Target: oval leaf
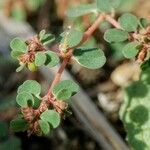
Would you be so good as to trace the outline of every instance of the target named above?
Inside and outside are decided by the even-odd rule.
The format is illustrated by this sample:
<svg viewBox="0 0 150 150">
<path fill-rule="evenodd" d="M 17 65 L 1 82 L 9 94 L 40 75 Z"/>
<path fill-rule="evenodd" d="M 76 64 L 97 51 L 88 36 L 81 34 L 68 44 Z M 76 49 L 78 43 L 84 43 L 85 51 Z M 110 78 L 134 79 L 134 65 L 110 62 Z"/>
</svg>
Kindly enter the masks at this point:
<svg viewBox="0 0 150 150">
<path fill-rule="evenodd" d="M 133 15 L 129 13 L 126 13 L 122 15 L 119 19 L 120 20 L 118 20 L 122 28 L 129 32 L 132 32 L 137 30 L 139 23 L 139 22 L 136 16 Z"/>
<path fill-rule="evenodd" d="M 13 51 L 19 51 L 24 53 L 27 52 L 27 46 L 24 40 L 23 40 L 19 38 L 15 38 L 10 42 L 10 46 Z"/>
<path fill-rule="evenodd" d="M 138 54 L 139 50 L 139 45 L 141 45 L 137 42 L 130 42 L 132 43 L 128 43 L 123 49 L 123 54 L 125 57 L 130 59 L 133 58 Z"/>
<path fill-rule="evenodd" d="M 36 66 L 40 66 L 44 65 L 44 64 L 46 60 L 46 55 L 42 52 L 38 52 L 37 54 L 36 52 L 35 59 L 35 64 Z"/>
<path fill-rule="evenodd" d="M 10 128 L 15 132 L 25 131 L 28 127 L 28 126 L 27 122 L 23 119 L 22 118 L 18 118 L 13 120 L 10 122 Z"/>
<path fill-rule="evenodd" d="M 36 81 L 32 80 L 28 80 L 26 81 L 20 86 L 19 87 L 17 92 L 19 93 L 24 92 L 30 93 L 35 95 L 39 96 L 39 95 L 41 92 L 41 88 L 40 84 Z"/>
<path fill-rule="evenodd" d="M 59 100 L 66 100 L 70 98 L 72 96 L 78 92 L 79 88 L 79 86 L 74 82 L 70 80 L 63 80 L 65 81 L 61 81 L 56 85 L 55 85 L 52 91 L 53 95 Z M 64 91 L 64 95 L 63 93 Z"/>
<path fill-rule="evenodd" d="M 50 127 L 47 121 L 43 120 L 39 120 L 39 125 L 44 135 L 45 133 L 45 135 L 48 134 L 50 131 Z"/>
<path fill-rule="evenodd" d="M 50 123 L 54 129 L 55 128 L 58 127 L 60 123 L 60 119 L 61 121 L 59 113 L 55 112 L 57 111 L 52 110 L 48 110 L 44 112 L 43 112 L 40 117 L 41 119 L 46 121 Z"/>
<path fill-rule="evenodd" d="M 87 68 L 92 69 L 96 69 L 100 68 L 105 64 L 106 60 L 105 56 L 102 50 L 97 48 L 92 48 L 88 49 L 84 48 L 79 48 L 81 49 L 75 49 L 73 55 L 74 55 L 74 59 L 81 65 Z"/>
<path fill-rule="evenodd" d="M 120 29 L 109 29 L 105 32 L 104 37 L 104 39 L 108 42 L 110 43 L 115 42 L 122 42 L 128 39 L 128 33 L 127 32 Z"/>
<path fill-rule="evenodd" d="M 16 100 L 16 101 L 20 106 L 26 108 L 24 107 L 28 107 L 28 104 L 32 103 L 30 104 L 33 105 L 34 104 L 34 100 L 32 95 L 30 93 L 24 92 L 22 92 L 18 94 Z"/>
<path fill-rule="evenodd" d="M 52 67 L 56 66 L 59 62 L 60 61 L 58 56 L 56 55 L 57 54 L 51 51 L 47 51 L 49 52 L 46 52 L 46 60 L 45 64 L 46 66 L 51 68 Z"/>
</svg>

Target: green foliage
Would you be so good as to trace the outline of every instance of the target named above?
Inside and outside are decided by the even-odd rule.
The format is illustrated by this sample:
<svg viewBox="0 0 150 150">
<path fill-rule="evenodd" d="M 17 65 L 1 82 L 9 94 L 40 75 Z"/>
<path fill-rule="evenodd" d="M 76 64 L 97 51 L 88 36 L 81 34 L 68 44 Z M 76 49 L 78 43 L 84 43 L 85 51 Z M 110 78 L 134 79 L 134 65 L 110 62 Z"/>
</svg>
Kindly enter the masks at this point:
<svg viewBox="0 0 150 150">
<path fill-rule="evenodd" d="M 48 110 L 44 112 L 43 112 L 40 117 L 41 119 L 49 123 L 50 123 L 50 125 L 54 128 L 58 127 L 60 123 L 60 119 L 61 121 L 60 117 L 59 113 L 58 113 L 54 110 Z"/>
<path fill-rule="evenodd" d="M 150 119 L 149 120 L 150 112 L 150 101 L 149 103 L 150 95 L 150 78 L 149 73 L 150 75 L 150 69 L 148 68 L 143 72 L 142 72 L 140 81 L 133 82 L 130 86 L 126 88 L 125 92 L 125 96 L 124 101 L 120 110 L 120 117 L 123 122 L 127 132 L 127 139 L 130 144 L 134 149 L 139 150 L 146 150 L 150 149 L 150 146 L 148 138 L 150 135 L 150 130 L 149 132 L 150 123 L 149 125 Z"/>
<path fill-rule="evenodd" d="M 128 39 L 128 33 L 127 32 L 120 29 L 109 29 L 105 32 L 104 37 L 104 38 L 107 42 L 111 43 L 116 42 L 122 42 Z"/>
<path fill-rule="evenodd" d="M 144 18 L 140 18 L 139 23 L 139 24 L 141 28 L 145 28 L 149 25 L 149 21 L 148 20 Z"/>
<path fill-rule="evenodd" d="M 25 108 L 28 107 L 29 104 L 33 105 L 34 104 L 34 100 L 32 94 L 26 92 L 22 92 L 18 94 L 16 100 L 16 101 L 20 106 Z"/>
<path fill-rule="evenodd" d="M 65 81 L 60 81 L 59 83 L 55 85 L 52 91 L 53 95 L 59 100 L 66 100 L 70 98 L 72 96 L 78 92 L 79 88 L 79 86 L 74 82 L 70 80 L 63 80 Z"/>
<path fill-rule="evenodd" d="M 37 54 L 36 52 L 35 59 L 35 65 L 37 66 L 41 66 L 45 64 L 46 59 L 46 55 L 42 52 L 38 52 Z"/>
<path fill-rule="evenodd" d="M 129 13 L 126 13 L 122 15 L 119 19 L 120 20 L 118 20 L 122 28 L 129 32 L 132 32 L 137 30 L 139 23 L 139 22 L 136 16 L 133 15 Z"/>
<path fill-rule="evenodd" d="M 72 47 L 76 46 L 77 45 L 81 42 L 83 35 L 84 34 L 80 31 L 75 29 L 71 29 L 68 31 L 63 33 L 62 36 L 61 42 L 62 44 L 66 44 L 67 46 L 71 48 Z"/>
<path fill-rule="evenodd" d="M 25 131 L 28 127 L 28 126 L 27 122 L 23 119 L 18 117 L 18 118 L 15 119 L 11 121 L 10 126 L 11 129 L 16 132 Z"/>
<path fill-rule="evenodd" d="M 27 64 L 27 68 L 32 72 L 38 71 L 36 70 L 38 69 L 37 66 L 35 64 L 35 62 L 30 62 Z M 24 64 L 19 67 L 23 66 L 21 67 L 25 66 Z M 19 68 L 18 72 L 20 70 Z M 22 69 L 23 68 L 21 68 L 21 69 Z"/>
<path fill-rule="evenodd" d="M 39 37 L 42 44 L 45 45 L 53 42 L 55 39 L 54 35 L 50 34 L 46 34 L 46 32 L 47 31 L 43 30 L 39 33 Z"/>
<path fill-rule="evenodd" d="M 25 92 L 33 94 L 37 96 L 38 97 L 41 92 L 41 88 L 40 84 L 36 81 L 32 80 L 28 80 L 26 81 L 21 85 L 19 87 L 17 93 L 19 94 L 23 92 Z"/>
<path fill-rule="evenodd" d="M 26 51 L 27 53 L 27 46 L 24 40 L 23 40 L 19 38 L 15 38 L 10 42 L 10 46 L 13 51 L 17 51 L 25 53 Z"/>
<path fill-rule="evenodd" d="M 47 51 L 49 52 L 46 52 L 46 59 L 45 64 L 46 66 L 51 68 L 52 67 L 56 66 L 59 62 L 60 61 L 58 56 L 56 55 L 57 54 L 51 51 Z"/>
<path fill-rule="evenodd" d="M 48 134 L 50 131 L 50 127 L 47 121 L 43 120 L 39 120 L 39 125 L 44 135 L 45 133 L 45 135 Z"/>
<path fill-rule="evenodd" d="M 97 48 L 90 48 L 88 49 L 83 47 L 82 49 L 82 47 L 79 49 L 75 49 L 74 53 L 73 56 L 74 54 L 74 59 L 81 65 L 87 68 L 92 69 L 96 69 L 100 68 L 105 64 L 106 60 L 105 56 L 102 50 Z"/>
<path fill-rule="evenodd" d="M 95 4 L 96 3 L 92 4 L 83 4 L 76 7 L 70 8 L 67 12 L 67 16 L 70 17 L 79 17 L 90 13 L 97 12 L 97 8 Z"/>
<path fill-rule="evenodd" d="M 122 0 L 96 0 L 98 10 L 101 12 L 111 12 L 116 8 L 118 7 L 121 1 Z"/>
<path fill-rule="evenodd" d="M 133 58 L 138 54 L 139 50 L 140 46 L 139 48 L 140 44 L 141 43 L 135 42 L 131 42 L 127 44 L 126 44 L 124 48 L 123 49 L 123 54 L 125 57 L 130 59 Z"/>
</svg>

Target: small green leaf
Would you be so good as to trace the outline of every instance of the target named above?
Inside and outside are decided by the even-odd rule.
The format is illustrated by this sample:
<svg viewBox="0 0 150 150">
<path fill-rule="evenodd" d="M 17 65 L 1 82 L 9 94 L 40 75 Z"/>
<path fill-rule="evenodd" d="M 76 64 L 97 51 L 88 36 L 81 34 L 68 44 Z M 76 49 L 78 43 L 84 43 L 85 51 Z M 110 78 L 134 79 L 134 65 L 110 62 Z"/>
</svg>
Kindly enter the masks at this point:
<svg viewBox="0 0 150 150">
<path fill-rule="evenodd" d="M 24 54 L 24 52 L 13 50 L 11 52 L 11 57 L 15 59 L 20 58 L 18 57 Z"/>
<path fill-rule="evenodd" d="M 88 49 L 80 47 L 82 48 L 78 49 L 75 49 L 74 54 L 73 52 L 74 58 L 80 65 L 81 65 L 87 68 L 92 69 L 96 69 L 100 68 L 105 64 L 106 60 L 105 56 L 102 50 L 97 48 L 92 48 Z"/>
<path fill-rule="evenodd" d="M 137 55 L 139 51 L 139 47 L 140 43 L 136 42 L 131 42 L 127 44 L 126 44 L 124 48 L 123 49 L 123 53 L 124 57 L 128 58 L 129 59 L 133 58 Z"/>
<path fill-rule="evenodd" d="M 97 9 L 95 3 L 93 4 L 83 4 L 76 7 L 70 8 L 67 12 L 67 16 L 70 17 L 79 17 L 93 12 L 97 12 Z"/>
<path fill-rule="evenodd" d="M 57 54 L 51 51 L 47 51 L 49 52 L 46 52 L 46 60 L 45 64 L 46 66 L 51 68 L 52 67 L 56 66 L 59 62 L 60 61 L 58 56 L 56 55 Z"/>
<path fill-rule="evenodd" d="M 59 100 L 66 100 L 70 98 L 72 96 L 78 92 L 79 88 L 79 86 L 74 82 L 70 80 L 63 80 L 65 81 L 61 81 L 56 85 L 55 85 L 52 91 L 53 95 Z M 64 95 L 63 93 L 64 91 Z"/>
<path fill-rule="evenodd" d="M 149 21 L 148 20 L 144 18 L 140 18 L 139 23 L 139 24 L 141 28 L 145 28 L 149 25 Z"/>
<path fill-rule="evenodd" d="M 46 32 L 47 31 L 43 30 L 39 33 L 40 42 L 41 41 L 43 45 L 49 44 L 50 43 L 54 41 L 55 39 L 54 35 L 50 34 L 46 34 Z"/>
<path fill-rule="evenodd" d="M 27 122 L 23 119 L 22 118 L 18 118 L 13 120 L 10 122 L 10 128 L 15 132 L 25 131 L 28 127 L 28 126 Z"/>
<path fill-rule="evenodd" d="M 20 72 L 22 69 L 23 71 L 23 69 L 25 66 L 25 64 L 21 65 L 16 69 L 16 72 Z"/>
<path fill-rule="evenodd" d="M 150 59 L 146 60 L 146 61 L 142 63 L 140 67 L 141 67 L 142 71 L 144 71 L 149 68 L 150 68 Z"/>
<path fill-rule="evenodd" d="M 34 104 L 34 100 L 32 95 L 30 93 L 24 92 L 22 92 L 18 94 L 16 100 L 16 101 L 20 106 L 25 108 L 29 106 L 28 105 L 30 102 L 32 106 Z"/>
<path fill-rule="evenodd" d="M 24 40 L 23 40 L 19 38 L 15 38 L 10 42 L 10 46 L 13 51 L 19 51 L 24 53 L 27 52 L 27 46 Z"/>
<path fill-rule="evenodd" d="M 46 60 L 46 55 L 42 52 L 38 52 L 37 54 L 36 52 L 35 59 L 35 64 L 36 66 L 40 66 L 44 65 L 44 64 Z"/>
<path fill-rule="evenodd" d="M 37 96 L 39 96 L 39 95 L 41 92 L 41 88 L 40 84 L 36 81 L 32 80 L 28 80 L 26 81 L 20 86 L 19 87 L 17 93 L 18 91 L 18 94 L 22 92 L 25 92 L 33 94 Z"/>
<path fill-rule="evenodd" d="M 109 29 L 105 32 L 104 37 L 104 39 L 108 42 L 110 43 L 115 42 L 122 42 L 128 39 L 128 33 L 127 32 L 120 29 Z"/>
<path fill-rule="evenodd" d="M 43 120 L 39 120 L 39 125 L 42 131 L 45 135 L 49 133 L 50 131 L 50 127 L 47 121 Z"/>
<path fill-rule="evenodd" d="M 59 113 L 58 113 L 54 110 L 48 110 L 44 112 L 43 112 L 40 117 L 41 119 L 46 121 L 50 123 L 54 129 L 55 128 L 58 127 L 60 123 L 60 117 Z"/>
<path fill-rule="evenodd" d="M 84 34 L 80 31 L 75 29 L 71 29 L 65 33 L 63 33 L 62 37 L 63 35 L 63 37 L 61 41 L 61 43 L 67 42 L 64 44 L 67 44 L 70 48 L 75 46 L 79 44 L 81 42 L 83 35 Z"/>
<path fill-rule="evenodd" d="M 122 15 L 119 19 L 120 20 L 118 20 L 122 28 L 129 32 L 133 32 L 137 30 L 139 23 L 139 22 L 136 16 L 133 15 L 129 13 L 126 13 Z"/>
<path fill-rule="evenodd" d="M 119 5 L 121 1 L 122 0 L 96 0 L 97 7 L 99 11 L 104 12 L 112 12 L 115 7 L 116 9 Z"/>
</svg>

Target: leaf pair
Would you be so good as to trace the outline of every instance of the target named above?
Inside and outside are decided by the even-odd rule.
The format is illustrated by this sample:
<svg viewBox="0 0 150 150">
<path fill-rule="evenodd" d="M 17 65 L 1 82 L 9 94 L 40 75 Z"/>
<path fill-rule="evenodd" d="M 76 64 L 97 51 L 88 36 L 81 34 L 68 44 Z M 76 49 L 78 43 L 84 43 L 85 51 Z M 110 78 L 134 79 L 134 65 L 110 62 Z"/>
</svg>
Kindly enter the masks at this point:
<svg viewBox="0 0 150 150">
<path fill-rule="evenodd" d="M 65 81 L 61 81 L 56 85 L 55 85 L 52 91 L 53 94 L 57 100 L 67 100 L 72 96 L 78 92 L 79 88 L 79 86 L 74 82 L 70 80 L 63 80 Z"/>
<path fill-rule="evenodd" d="M 39 67 L 40 66 L 44 65 L 51 68 L 52 67 L 56 66 L 59 62 L 59 57 L 56 55 L 57 54 L 51 51 L 46 51 L 48 52 L 43 53 L 45 52 L 40 52 L 36 53 L 35 58 L 35 65 Z"/>
<path fill-rule="evenodd" d="M 55 110 L 48 110 L 44 112 L 43 112 L 40 117 L 41 119 L 39 121 L 39 125 L 41 129 L 44 134 L 48 134 L 50 131 L 51 126 L 53 128 L 57 128 L 59 126 L 61 119 L 60 114 L 59 116 L 59 112 L 58 114 Z"/>
<path fill-rule="evenodd" d="M 24 108 L 28 107 L 29 105 L 33 106 L 37 107 L 35 106 L 39 105 L 40 101 L 39 98 L 41 97 L 39 96 L 41 92 L 41 88 L 40 84 L 36 81 L 32 80 L 28 80 L 26 81 L 20 86 L 19 87 L 17 92 L 18 94 L 16 100 L 16 101 L 18 104 L 19 105 Z"/>
</svg>

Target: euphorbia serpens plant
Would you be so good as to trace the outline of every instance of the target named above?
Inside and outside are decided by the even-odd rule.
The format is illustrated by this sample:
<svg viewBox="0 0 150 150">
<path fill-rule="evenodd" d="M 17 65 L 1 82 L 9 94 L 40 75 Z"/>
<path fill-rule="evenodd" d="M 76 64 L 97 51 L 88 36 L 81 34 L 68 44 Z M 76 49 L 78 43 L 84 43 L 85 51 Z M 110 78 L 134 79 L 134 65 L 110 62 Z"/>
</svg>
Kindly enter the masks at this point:
<svg viewBox="0 0 150 150">
<path fill-rule="evenodd" d="M 150 149 L 148 141 L 142 141 L 145 147 L 144 149 L 140 149 L 142 137 L 146 139 L 147 133 L 144 129 L 150 126 L 143 121 L 141 124 L 137 121 L 141 119 L 140 115 L 132 114 L 135 107 L 139 106 L 139 102 L 132 101 L 136 92 L 141 91 L 143 88 L 150 89 L 149 70 L 150 63 L 149 59 L 150 31 L 150 27 L 148 21 L 143 18 L 138 18 L 134 15 L 130 13 L 124 13 L 117 19 L 115 19 L 115 9 L 120 5 L 120 0 L 96 0 L 95 3 L 81 5 L 75 8 L 69 9 L 67 13 L 67 17 L 79 17 L 93 13 L 96 17 L 95 21 L 89 26 L 85 32 L 84 32 L 72 27 L 60 34 L 61 39 L 59 44 L 59 48 L 54 51 L 49 50 L 45 45 L 54 41 L 55 37 L 51 34 L 47 34 L 43 29 L 39 34 L 32 38 L 25 41 L 19 38 L 16 38 L 11 41 L 10 46 L 12 50 L 11 54 L 13 58 L 18 59 L 20 66 L 16 71 L 20 71 L 25 67 L 32 71 L 36 71 L 39 66 L 46 66 L 48 70 L 60 63 L 60 67 L 45 96 L 41 97 L 41 86 L 37 81 L 31 80 L 26 81 L 18 88 L 16 101 L 21 108 L 21 115 L 11 122 L 11 128 L 15 131 L 27 131 L 28 135 L 35 134 L 40 135 L 49 133 L 53 129 L 58 127 L 62 119 L 64 119 L 68 109 L 68 102 L 71 97 L 78 92 L 79 86 L 74 81 L 68 80 L 61 81 L 61 76 L 67 65 L 71 59 L 75 60 L 82 66 L 91 69 L 97 69 L 102 67 L 106 63 L 106 58 L 102 49 L 98 47 L 92 47 L 85 44 L 90 38 L 95 30 L 105 21 L 109 22 L 112 26 L 112 28 L 107 30 L 104 34 L 104 39 L 109 43 L 126 43 L 122 51 L 122 52 L 126 58 L 133 59 L 138 62 L 141 67 L 142 74 L 139 82 L 134 84 L 135 89 L 133 91 L 128 88 L 126 90 L 126 99 L 120 112 L 123 122 L 128 133 L 128 140 L 132 147 L 136 149 L 143 150 Z M 142 105 L 146 104 L 145 101 L 150 98 L 149 94 L 143 95 L 139 93 L 139 94 L 143 99 Z M 138 114 L 142 113 L 139 108 L 139 112 L 136 110 Z M 138 127 L 143 124 L 143 129 Z M 147 108 L 149 106 L 143 106 Z"/>
</svg>

